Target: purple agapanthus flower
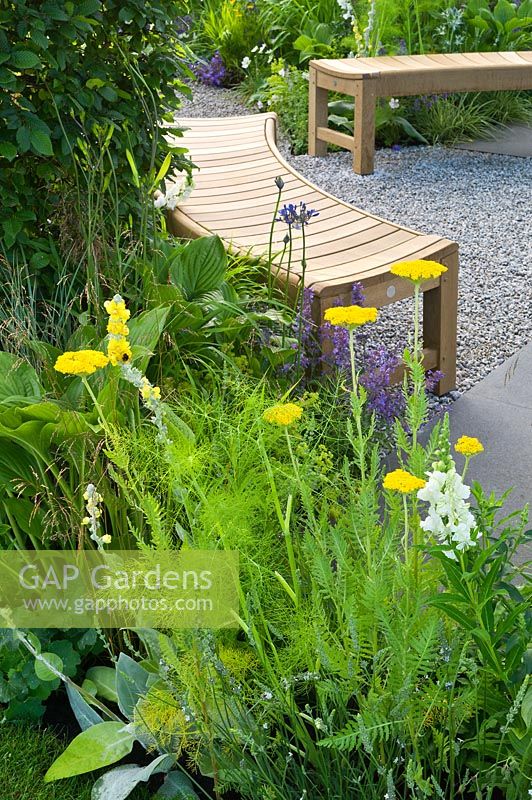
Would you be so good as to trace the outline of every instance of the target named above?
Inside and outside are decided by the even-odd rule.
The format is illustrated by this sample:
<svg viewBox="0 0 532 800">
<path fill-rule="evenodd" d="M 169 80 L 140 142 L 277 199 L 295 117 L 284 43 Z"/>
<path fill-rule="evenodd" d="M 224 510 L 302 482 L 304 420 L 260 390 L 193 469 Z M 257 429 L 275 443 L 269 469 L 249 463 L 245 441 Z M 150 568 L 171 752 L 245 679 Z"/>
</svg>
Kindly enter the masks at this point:
<svg viewBox="0 0 532 800">
<path fill-rule="evenodd" d="M 276 221 L 281 221 L 288 225 L 291 228 L 299 229 L 303 226 L 308 224 L 311 218 L 319 215 L 318 211 L 310 209 L 307 209 L 306 203 L 300 201 L 299 207 L 291 203 L 287 205 L 285 204 L 279 212 L 279 217 L 276 218 Z"/>
<path fill-rule="evenodd" d="M 192 70 L 200 82 L 206 85 L 211 86 L 218 87 L 222 86 L 226 76 L 226 69 L 219 51 L 216 51 L 210 60 L 206 62 L 197 62 L 192 66 Z"/>
</svg>

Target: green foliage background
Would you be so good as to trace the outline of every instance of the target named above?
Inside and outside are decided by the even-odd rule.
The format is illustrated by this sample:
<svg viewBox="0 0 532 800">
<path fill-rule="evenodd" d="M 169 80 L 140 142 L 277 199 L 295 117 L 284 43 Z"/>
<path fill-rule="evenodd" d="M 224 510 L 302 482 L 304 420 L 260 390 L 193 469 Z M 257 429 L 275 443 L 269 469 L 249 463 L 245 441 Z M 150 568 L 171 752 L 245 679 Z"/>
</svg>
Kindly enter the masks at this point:
<svg viewBox="0 0 532 800">
<path fill-rule="evenodd" d="M 60 0 L 0 2 L 0 8 L 0 190 L 2 197 L 0 232 L 5 257 L 11 260 L 30 250 L 32 269 L 44 269 L 51 259 L 49 239 L 57 236 L 57 227 L 70 224 L 72 216 L 83 215 L 87 200 L 79 190 L 78 170 L 91 170 L 91 162 L 104 154 L 106 177 L 103 192 L 111 187 L 121 216 L 138 213 L 138 198 L 131 182 L 131 170 L 124 153 L 128 148 L 140 173 L 152 169 L 165 144 L 157 134 L 157 121 L 176 104 L 176 90 L 185 90 L 178 77 L 186 74 L 183 48 L 173 30 L 182 4 L 173 0 L 81 1 Z"/>
</svg>

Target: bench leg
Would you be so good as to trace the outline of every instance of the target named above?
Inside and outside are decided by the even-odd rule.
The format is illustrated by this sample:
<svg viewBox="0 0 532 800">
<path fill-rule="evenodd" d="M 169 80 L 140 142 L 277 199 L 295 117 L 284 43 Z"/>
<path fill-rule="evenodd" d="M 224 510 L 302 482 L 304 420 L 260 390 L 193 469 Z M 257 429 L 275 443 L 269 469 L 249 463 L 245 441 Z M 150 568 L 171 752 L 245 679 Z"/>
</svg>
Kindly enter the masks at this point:
<svg viewBox="0 0 532 800">
<path fill-rule="evenodd" d="M 373 173 L 374 169 L 375 125 L 375 110 L 376 102 L 375 89 L 372 80 L 359 79 L 355 81 L 354 108 L 354 135 L 353 168 L 356 173 L 365 175 Z"/>
<path fill-rule="evenodd" d="M 439 360 L 437 368 L 443 372 L 444 376 L 435 389 L 437 395 L 442 395 L 456 387 L 456 357 L 457 323 L 458 271 L 458 250 L 440 261 L 449 269 L 442 276 L 438 287 L 423 293 L 423 341 L 425 347 L 438 349 L 439 355 Z"/>
<path fill-rule="evenodd" d="M 308 127 L 308 153 L 312 156 L 325 156 L 327 152 L 327 143 L 317 138 L 317 131 L 318 127 L 327 127 L 328 121 L 328 90 L 317 86 L 317 70 L 311 66 L 309 72 L 309 104 Z"/>
</svg>

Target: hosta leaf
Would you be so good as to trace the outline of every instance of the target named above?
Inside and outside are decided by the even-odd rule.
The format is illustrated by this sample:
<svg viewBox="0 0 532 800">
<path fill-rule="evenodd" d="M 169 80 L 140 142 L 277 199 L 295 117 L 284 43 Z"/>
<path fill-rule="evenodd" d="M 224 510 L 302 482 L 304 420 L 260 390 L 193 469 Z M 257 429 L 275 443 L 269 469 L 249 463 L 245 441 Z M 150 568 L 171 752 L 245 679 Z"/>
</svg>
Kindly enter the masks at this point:
<svg viewBox="0 0 532 800">
<path fill-rule="evenodd" d="M 208 292 L 219 289 L 224 278 L 227 265 L 227 256 L 221 240 L 218 236 L 204 237 L 191 241 L 170 267 L 170 276 L 173 283 L 182 288 L 188 299 L 193 299 Z"/>
<path fill-rule="evenodd" d="M 22 402 L 35 402 L 41 399 L 42 389 L 36 372 L 30 364 L 21 360 L 12 354 L 0 351 L 0 405 L 18 405 Z"/>
<path fill-rule="evenodd" d="M 521 715 L 529 731 L 532 727 L 532 686 L 530 686 L 527 691 L 523 700 L 521 708 Z"/>
</svg>

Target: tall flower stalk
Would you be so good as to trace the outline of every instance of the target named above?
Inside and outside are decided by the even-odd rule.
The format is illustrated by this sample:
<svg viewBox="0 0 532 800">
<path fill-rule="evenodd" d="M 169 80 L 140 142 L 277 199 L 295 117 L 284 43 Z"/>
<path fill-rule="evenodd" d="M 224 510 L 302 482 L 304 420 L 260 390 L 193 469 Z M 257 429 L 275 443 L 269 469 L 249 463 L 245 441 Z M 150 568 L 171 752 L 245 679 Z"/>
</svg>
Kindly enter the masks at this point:
<svg viewBox="0 0 532 800">
<path fill-rule="evenodd" d="M 372 307 L 366 308 L 356 305 L 351 306 L 340 306 L 327 309 L 324 316 L 325 321 L 335 326 L 346 328 L 349 334 L 349 346 L 352 389 L 351 397 L 353 414 L 357 431 L 357 452 L 362 484 L 366 483 L 366 468 L 365 439 L 362 428 L 362 415 L 367 396 L 365 389 L 359 385 L 356 362 L 355 341 L 355 332 L 362 325 L 375 322 L 377 318 L 377 309 Z"/>
<path fill-rule="evenodd" d="M 447 271 L 446 267 L 437 262 L 426 260 L 415 260 L 393 264 L 389 272 L 407 280 L 414 285 L 414 333 L 412 353 L 407 352 L 405 360 L 410 370 L 412 381 L 412 394 L 408 402 L 408 414 L 412 437 L 412 452 L 416 451 L 418 431 L 426 416 L 426 402 L 422 343 L 420 335 L 420 306 L 421 286 L 429 280 L 441 277 Z M 405 391 L 408 384 L 405 383 Z"/>
<path fill-rule="evenodd" d="M 284 187 L 284 181 L 279 175 L 274 181 L 278 191 L 277 195 L 275 208 L 271 223 L 268 247 L 268 300 L 272 300 L 273 284 L 273 278 L 272 274 L 273 266 L 272 259 L 273 261 L 273 235 L 281 200 L 282 191 Z"/>
<path fill-rule="evenodd" d="M 129 331 L 128 322 L 130 314 L 122 297 L 118 294 L 103 304 L 109 316 L 107 327 L 108 337 L 106 354 L 98 350 L 85 350 L 66 352 L 59 356 L 54 365 L 56 370 L 61 373 L 80 377 L 87 393 L 91 399 L 98 416 L 98 420 L 106 438 L 110 442 L 116 441 L 116 433 L 108 422 L 104 409 L 87 378 L 94 373 L 109 366 L 119 367 L 121 377 L 138 389 L 142 404 L 153 415 L 149 418 L 157 430 L 157 438 L 165 446 L 170 445 L 165 418 L 165 411 L 161 399 L 160 388 L 151 384 L 141 371 L 131 365 L 132 349 L 128 339 Z M 84 524 L 88 526 L 92 538 L 100 549 L 102 545 L 111 541 L 111 536 L 107 534 L 100 535 L 100 512 L 98 505 L 103 498 L 97 493 L 95 485 L 89 484 L 85 492 L 86 508 L 88 515 L 84 519 Z M 134 495 L 139 508 L 143 509 L 143 498 L 137 486 L 137 482 L 129 472 L 128 465 L 122 467 L 128 479 L 128 484 Z"/>
<path fill-rule="evenodd" d="M 306 258 L 306 244 L 305 227 L 313 217 L 318 216 L 319 212 L 307 208 L 306 203 L 300 201 L 299 206 L 292 204 L 284 205 L 275 221 L 282 221 L 288 226 L 289 246 L 289 269 L 292 255 L 292 233 L 293 229 L 302 231 L 301 277 L 299 281 L 296 295 L 295 306 L 298 311 L 297 352 L 297 375 L 299 376 L 301 370 L 302 356 L 302 343 L 304 320 L 304 294 L 307 263 Z M 286 278 L 288 290 L 289 271 Z M 270 236 L 270 247 L 272 238 Z"/>
</svg>

